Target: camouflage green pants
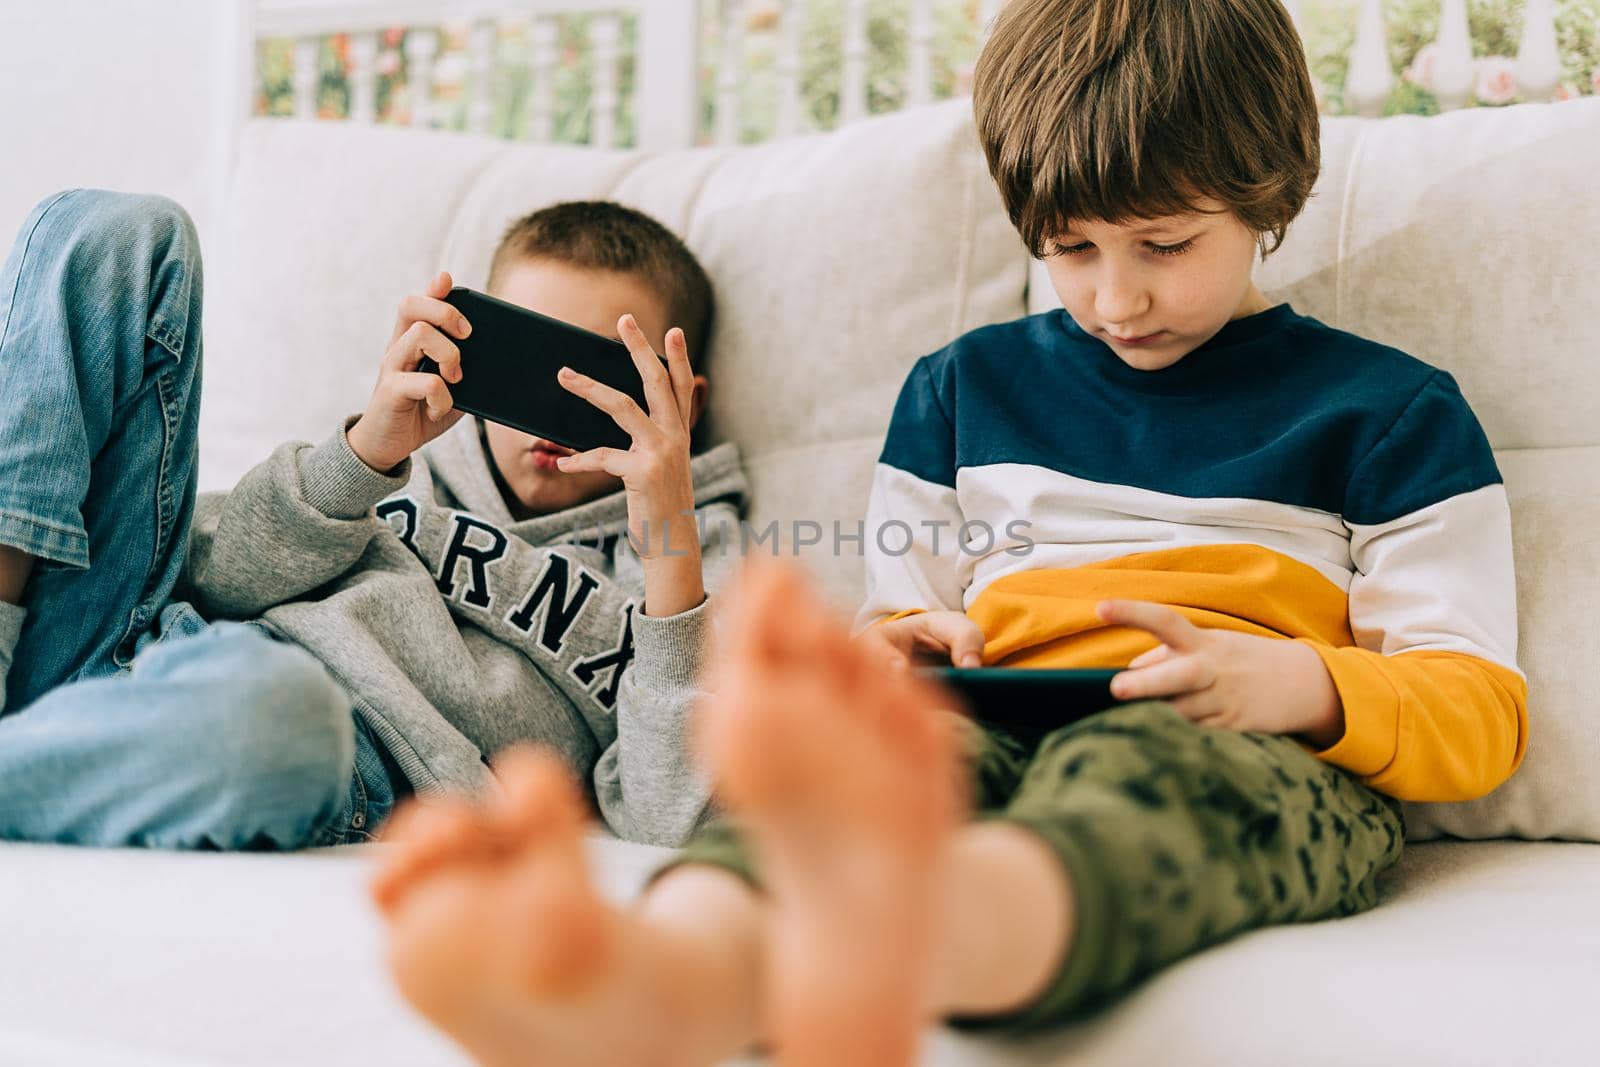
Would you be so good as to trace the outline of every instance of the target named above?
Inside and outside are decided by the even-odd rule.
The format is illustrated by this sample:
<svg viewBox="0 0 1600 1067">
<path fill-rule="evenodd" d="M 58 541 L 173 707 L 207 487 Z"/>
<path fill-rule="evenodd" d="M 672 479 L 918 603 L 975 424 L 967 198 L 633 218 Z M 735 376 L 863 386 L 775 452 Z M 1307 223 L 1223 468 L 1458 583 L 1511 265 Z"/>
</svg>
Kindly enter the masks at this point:
<svg viewBox="0 0 1600 1067">
<path fill-rule="evenodd" d="M 1032 738 L 987 725 L 972 728 L 974 797 L 982 818 L 1018 823 L 1042 837 L 1060 857 L 1075 890 L 1076 928 L 1072 947 L 1049 991 L 1024 1013 L 1000 1019 L 960 1020 L 963 1025 L 1026 1029 L 1066 1020 L 1109 999 L 1165 965 L 1246 930 L 1273 924 L 1351 915 L 1376 904 L 1376 877 L 1398 859 L 1404 840 L 1398 803 L 1374 792 L 1287 738 L 1194 726 L 1163 701 L 1124 705 L 1042 736 Z M 724 821 L 699 833 L 673 863 L 710 863 L 760 884 L 736 830 Z"/>
</svg>

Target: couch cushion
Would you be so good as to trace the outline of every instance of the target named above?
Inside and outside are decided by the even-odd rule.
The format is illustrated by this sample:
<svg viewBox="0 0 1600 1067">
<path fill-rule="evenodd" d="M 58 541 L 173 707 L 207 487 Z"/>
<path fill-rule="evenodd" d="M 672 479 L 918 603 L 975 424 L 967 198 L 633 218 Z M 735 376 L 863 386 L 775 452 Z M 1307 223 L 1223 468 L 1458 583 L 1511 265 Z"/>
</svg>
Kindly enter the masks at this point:
<svg viewBox="0 0 1600 1067">
<path fill-rule="evenodd" d="M 1535 1063 L 1545 1067 L 1586 1067 L 1595 1061 L 1591 1020 L 1600 944 L 1592 903 L 1600 897 L 1600 845 L 1452 842 L 1412 846 L 1383 884 L 1380 908 L 1352 919 L 1260 931 L 1183 961 L 1097 1017 L 1029 1042 L 936 1032 L 924 1062 L 943 1065 L 1135 1067 L 1177 1062 L 1193 1067 L 1336 1067 L 1373 1062 L 1491 1067 Z M 409 1012 L 384 974 L 381 928 L 365 897 L 370 848 L 281 856 L 104 851 L 4 844 L 0 846 L 0 935 L 8 966 L 0 970 L 0 1062 L 58 1067 L 345 1066 L 366 1062 L 428 1067 L 467 1067 L 468 1060 Z M 610 896 L 626 899 L 664 853 L 647 847 L 596 838 L 590 855 Z"/>
<path fill-rule="evenodd" d="M 1600 97 L 1551 106 L 1539 104 L 1454 112 L 1431 118 L 1409 116 L 1364 124 L 1340 198 L 1345 205 L 1337 261 L 1335 299 L 1331 324 L 1384 340 L 1454 374 L 1497 448 L 1560 447 L 1600 444 L 1600 320 L 1592 307 L 1600 261 L 1600 198 L 1594 197 L 1594 176 L 1600 169 Z"/>
<path fill-rule="evenodd" d="M 1595 626 L 1600 590 L 1600 447 L 1522 449 L 1496 452 L 1511 506 L 1518 596 L 1519 662 L 1529 678 L 1530 739 L 1524 764 L 1512 779 L 1487 797 L 1468 803 L 1408 805 L 1407 831 L 1414 839 L 1442 833 L 1469 838 L 1509 836 L 1600 841 L 1600 655 L 1600 627 Z"/>
</svg>

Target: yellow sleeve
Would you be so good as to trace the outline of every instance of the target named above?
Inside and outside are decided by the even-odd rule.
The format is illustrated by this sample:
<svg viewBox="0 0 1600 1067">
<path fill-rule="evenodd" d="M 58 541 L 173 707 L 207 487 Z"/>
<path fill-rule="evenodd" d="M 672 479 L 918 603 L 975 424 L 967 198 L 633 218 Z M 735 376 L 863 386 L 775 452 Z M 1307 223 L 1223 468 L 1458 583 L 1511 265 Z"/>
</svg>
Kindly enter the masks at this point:
<svg viewBox="0 0 1600 1067">
<path fill-rule="evenodd" d="M 1360 647 L 1334 647 L 1315 640 L 1302 639 L 1321 655 L 1343 702 L 1346 727 L 1343 739 L 1315 755 L 1350 772 L 1377 791 L 1408 801 L 1458 801 L 1482 797 L 1510 777 L 1523 760 L 1528 738 L 1527 685 L 1520 673 L 1479 657 L 1447 651 L 1419 650 L 1386 655 Z"/>
</svg>

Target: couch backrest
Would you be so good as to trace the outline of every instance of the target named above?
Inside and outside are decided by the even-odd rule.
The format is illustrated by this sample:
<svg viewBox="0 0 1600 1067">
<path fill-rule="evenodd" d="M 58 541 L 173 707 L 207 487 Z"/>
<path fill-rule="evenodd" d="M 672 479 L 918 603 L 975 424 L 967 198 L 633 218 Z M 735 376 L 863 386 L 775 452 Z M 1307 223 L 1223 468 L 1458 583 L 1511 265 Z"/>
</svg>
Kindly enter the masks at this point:
<svg viewBox="0 0 1600 1067">
<path fill-rule="evenodd" d="M 777 519 L 785 549 L 820 532 L 821 542 L 803 552 L 841 608 L 861 595 L 861 558 L 849 540 L 835 553 L 834 523 L 853 533 L 896 391 L 911 362 L 968 329 L 1054 305 L 1054 296 L 1030 264 L 985 173 L 965 104 L 957 102 L 863 123 L 838 133 L 753 147 L 653 154 L 520 145 L 448 134 L 263 120 L 248 127 L 224 232 L 213 236 L 202 447 L 202 485 L 223 488 L 285 438 L 317 438 L 367 399 L 398 300 L 441 267 L 480 288 L 498 235 L 515 216 L 565 198 L 611 197 L 648 210 L 682 233 L 710 270 L 720 301 L 710 354 L 712 434 L 743 446 L 754 485 L 751 520 L 757 530 Z M 1600 838 L 1600 715 L 1584 704 L 1600 691 L 1600 640 L 1589 616 L 1600 597 L 1600 289 L 1600 99 L 1554 105 L 1474 110 L 1428 119 L 1324 120 L 1324 171 L 1310 205 L 1257 275 L 1264 289 L 1329 323 L 1395 345 L 1455 374 L 1495 445 L 1514 508 L 1523 666 L 1530 678 L 1534 728 L 1528 764 L 1512 783 L 1484 801 L 1413 810 L 1415 832 Z"/>
</svg>

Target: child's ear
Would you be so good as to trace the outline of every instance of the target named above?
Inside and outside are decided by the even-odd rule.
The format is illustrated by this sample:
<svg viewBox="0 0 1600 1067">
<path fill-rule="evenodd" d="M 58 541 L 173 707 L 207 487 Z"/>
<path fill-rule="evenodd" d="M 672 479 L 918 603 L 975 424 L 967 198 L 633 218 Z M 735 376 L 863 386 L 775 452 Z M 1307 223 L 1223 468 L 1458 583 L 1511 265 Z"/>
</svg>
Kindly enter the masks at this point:
<svg viewBox="0 0 1600 1067">
<path fill-rule="evenodd" d="M 695 374 L 690 411 L 688 421 L 688 429 L 693 430 L 703 413 L 709 390 L 708 379 L 702 374 Z"/>
</svg>

